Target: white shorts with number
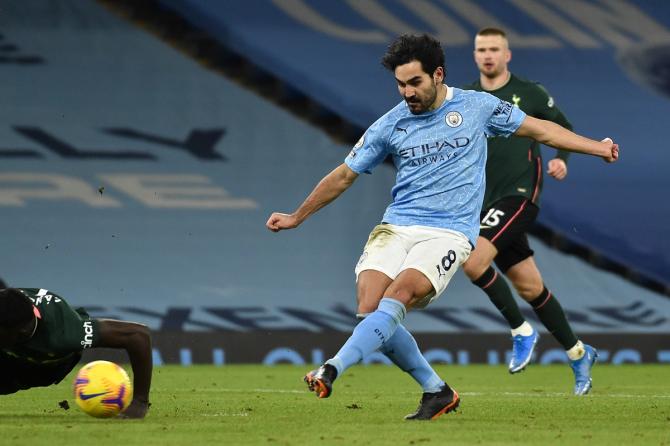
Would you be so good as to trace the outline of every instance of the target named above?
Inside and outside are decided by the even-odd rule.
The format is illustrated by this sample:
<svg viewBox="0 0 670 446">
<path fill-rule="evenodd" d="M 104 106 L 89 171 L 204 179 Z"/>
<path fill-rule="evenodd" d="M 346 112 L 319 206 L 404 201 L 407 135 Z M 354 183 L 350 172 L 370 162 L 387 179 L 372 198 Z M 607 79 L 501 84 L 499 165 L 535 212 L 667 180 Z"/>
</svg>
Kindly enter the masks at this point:
<svg viewBox="0 0 670 446">
<path fill-rule="evenodd" d="M 416 269 L 425 275 L 433 286 L 434 291 L 425 297 L 417 306 L 424 307 L 438 297 L 446 288 L 458 267 L 470 256 L 471 246 L 466 236 L 459 232 L 444 229 L 421 226 L 399 226 L 388 224 L 379 224 L 372 230 L 367 243 L 355 269 L 356 277 L 364 270 L 375 270 L 383 273 L 392 279 L 396 278 L 401 272 L 407 269 Z"/>
</svg>

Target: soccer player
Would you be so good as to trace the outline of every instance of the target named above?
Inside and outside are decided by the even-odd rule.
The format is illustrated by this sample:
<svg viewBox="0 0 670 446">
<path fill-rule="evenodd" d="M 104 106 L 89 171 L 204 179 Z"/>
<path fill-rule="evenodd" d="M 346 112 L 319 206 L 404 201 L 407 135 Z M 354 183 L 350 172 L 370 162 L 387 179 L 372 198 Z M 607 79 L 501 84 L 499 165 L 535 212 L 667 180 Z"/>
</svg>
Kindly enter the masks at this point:
<svg viewBox="0 0 670 446">
<path fill-rule="evenodd" d="M 135 323 L 104 319 L 92 319 L 82 308 L 74 309 L 60 296 L 45 289 L 7 288 L 0 291 L 0 395 L 11 394 L 21 390 L 58 384 L 80 361 L 83 349 L 101 347 L 126 349 L 131 363 L 134 377 L 134 393 L 132 402 L 120 416 L 126 418 L 144 418 L 149 408 L 149 393 L 152 370 L 151 338 L 147 326 Z"/>
<path fill-rule="evenodd" d="M 331 395 L 333 382 L 348 368 L 378 349 L 416 380 L 424 390 L 417 410 L 406 419 L 433 419 L 456 408 L 459 403 L 459 395 L 439 377 L 423 357 L 413 337 L 401 324 L 408 310 L 424 307 L 444 291 L 455 271 L 469 256 L 479 231 L 479 215 L 483 198 L 487 136 L 516 134 L 529 137 L 558 148 L 599 156 L 609 163 L 618 159 L 618 146 L 610 140 L 599 142 L 579 136 L 553 123 L 528 116 L 520 109 L 487 93 L 462 90 L 444 85 L 444 54 L 439 42 L 428 35 L 402 35 L 391 44 L 381 63 L 393 73 L 402 101 L 373 124 L 358 142 L 342 164 L 324 177 L 300 206 L 292 214 L 272 213 L 266 223 L 267 228 L 274 232 L 297 227 L 311 215 L 332 201 L 349 188 L 361 173 L 368 173 L 390 154 L 397 169 L 396 183 L 392 190 L 392 200 L 379 225 L 373 229 L 356 268 L 359 322 L 351 336 L 334 357 L 305 376 L 309 389 L 322 399 Z"/>
<path fill-rule="evenodd" d="M 591 370 L 597 356 L 596 350 L 578 339 L 574 333 L 557 298 L 546 287 L 535 263 L 526 234 L 537 217 L 543 168 L 539 142 L 527 137 L 513 136 L 509 138 L 491 137 L 488 141 L 488 155 L 486 171 L 486 187 L 476 248 L 462 267 L 471 281 L 485 292 L 510 325 L 513 342 L 512 356 L 509 366 L 509 373 L 517 373 L 523 370 L 529 362 L 539 335 L 521 314 L 508 284 L 491 265 L 494 261 L 500 271 L 508 277 L 521 297 L 529 303 L 545 327 L 566 350 L 575 378 L 574 394 L 581 395 L 588 393 L 592 385 Z M 541 85 L 515 76 L 508 70 L 511 54 L 505 32 L 496 28 L 484 28 L 475 37 L 474 59 L 480 72 L 480 80 L 463 88 L 489 93 L 503 100 L 511 102 L 530 116 L 548 120 L 568 129 L 572 129 L 571 124 L 554 103 L 553 99 Z M 559 150 L 555 158 L 548 162 L 547 174 L 561 181 L 567 174 L 567 152 Z"/>
</svg>

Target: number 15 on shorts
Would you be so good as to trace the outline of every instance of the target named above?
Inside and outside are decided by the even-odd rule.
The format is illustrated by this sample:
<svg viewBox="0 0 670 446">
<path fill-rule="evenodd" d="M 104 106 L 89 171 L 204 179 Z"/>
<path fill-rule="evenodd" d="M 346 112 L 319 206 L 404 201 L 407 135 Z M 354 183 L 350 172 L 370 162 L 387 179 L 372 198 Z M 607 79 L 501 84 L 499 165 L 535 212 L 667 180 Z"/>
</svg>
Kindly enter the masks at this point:
<svg viewBox="0 0 670 446">
<path fill-rule="evenodd" d="M 502 211 L 491 208 L 481 221 L 484 228 L 488 228 L 497 226 L 500 222 L 500 218 L 506 214 Z"/>
</svg>

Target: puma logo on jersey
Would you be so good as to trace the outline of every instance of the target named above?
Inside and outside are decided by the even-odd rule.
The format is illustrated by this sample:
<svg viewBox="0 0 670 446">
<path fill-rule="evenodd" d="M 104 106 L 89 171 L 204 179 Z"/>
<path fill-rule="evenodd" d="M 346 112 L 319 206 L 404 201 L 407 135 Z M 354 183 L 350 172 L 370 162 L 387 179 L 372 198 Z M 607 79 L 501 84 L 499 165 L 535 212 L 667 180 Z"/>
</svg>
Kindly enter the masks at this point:
<svg viewBox="0 0 670 446">
<path fill-rule="evenodd" d="M 401 131 L 407 134 L 407 128 L 396 127 L 396 128 L 397 131 Z"/>
</svg>

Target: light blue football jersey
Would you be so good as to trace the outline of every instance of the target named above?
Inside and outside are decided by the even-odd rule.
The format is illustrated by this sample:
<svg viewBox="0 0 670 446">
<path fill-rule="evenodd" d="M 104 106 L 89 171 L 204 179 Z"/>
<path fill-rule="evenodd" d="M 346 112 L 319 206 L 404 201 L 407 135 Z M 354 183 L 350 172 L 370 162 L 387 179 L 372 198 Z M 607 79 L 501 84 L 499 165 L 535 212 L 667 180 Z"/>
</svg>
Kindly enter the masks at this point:
<svg viewBox="0 0 670 446">
<path fill-rule="evenodd" d="M 390 154 L 397 169 L 396 183 L 392 190 L 392 203 L 387 207 L 382 222 L 403 226 L 418 225 L 447 229 L 463 233 L 474 246 L 479 230 L 479 219 L 485 187 L 485 171 L 487 148 L 487 136 L 509 136 L 518 129 L 527 115 L 520 109 L 485 92 L 469 91 L 448 87 L 447 98 L 437 110 L 417 115 L 411 114 L 404 100 L 375 122 L 365 133 L 346 158 L 345 163 L 356 173 L 369 173 Z"/>
</svg>

